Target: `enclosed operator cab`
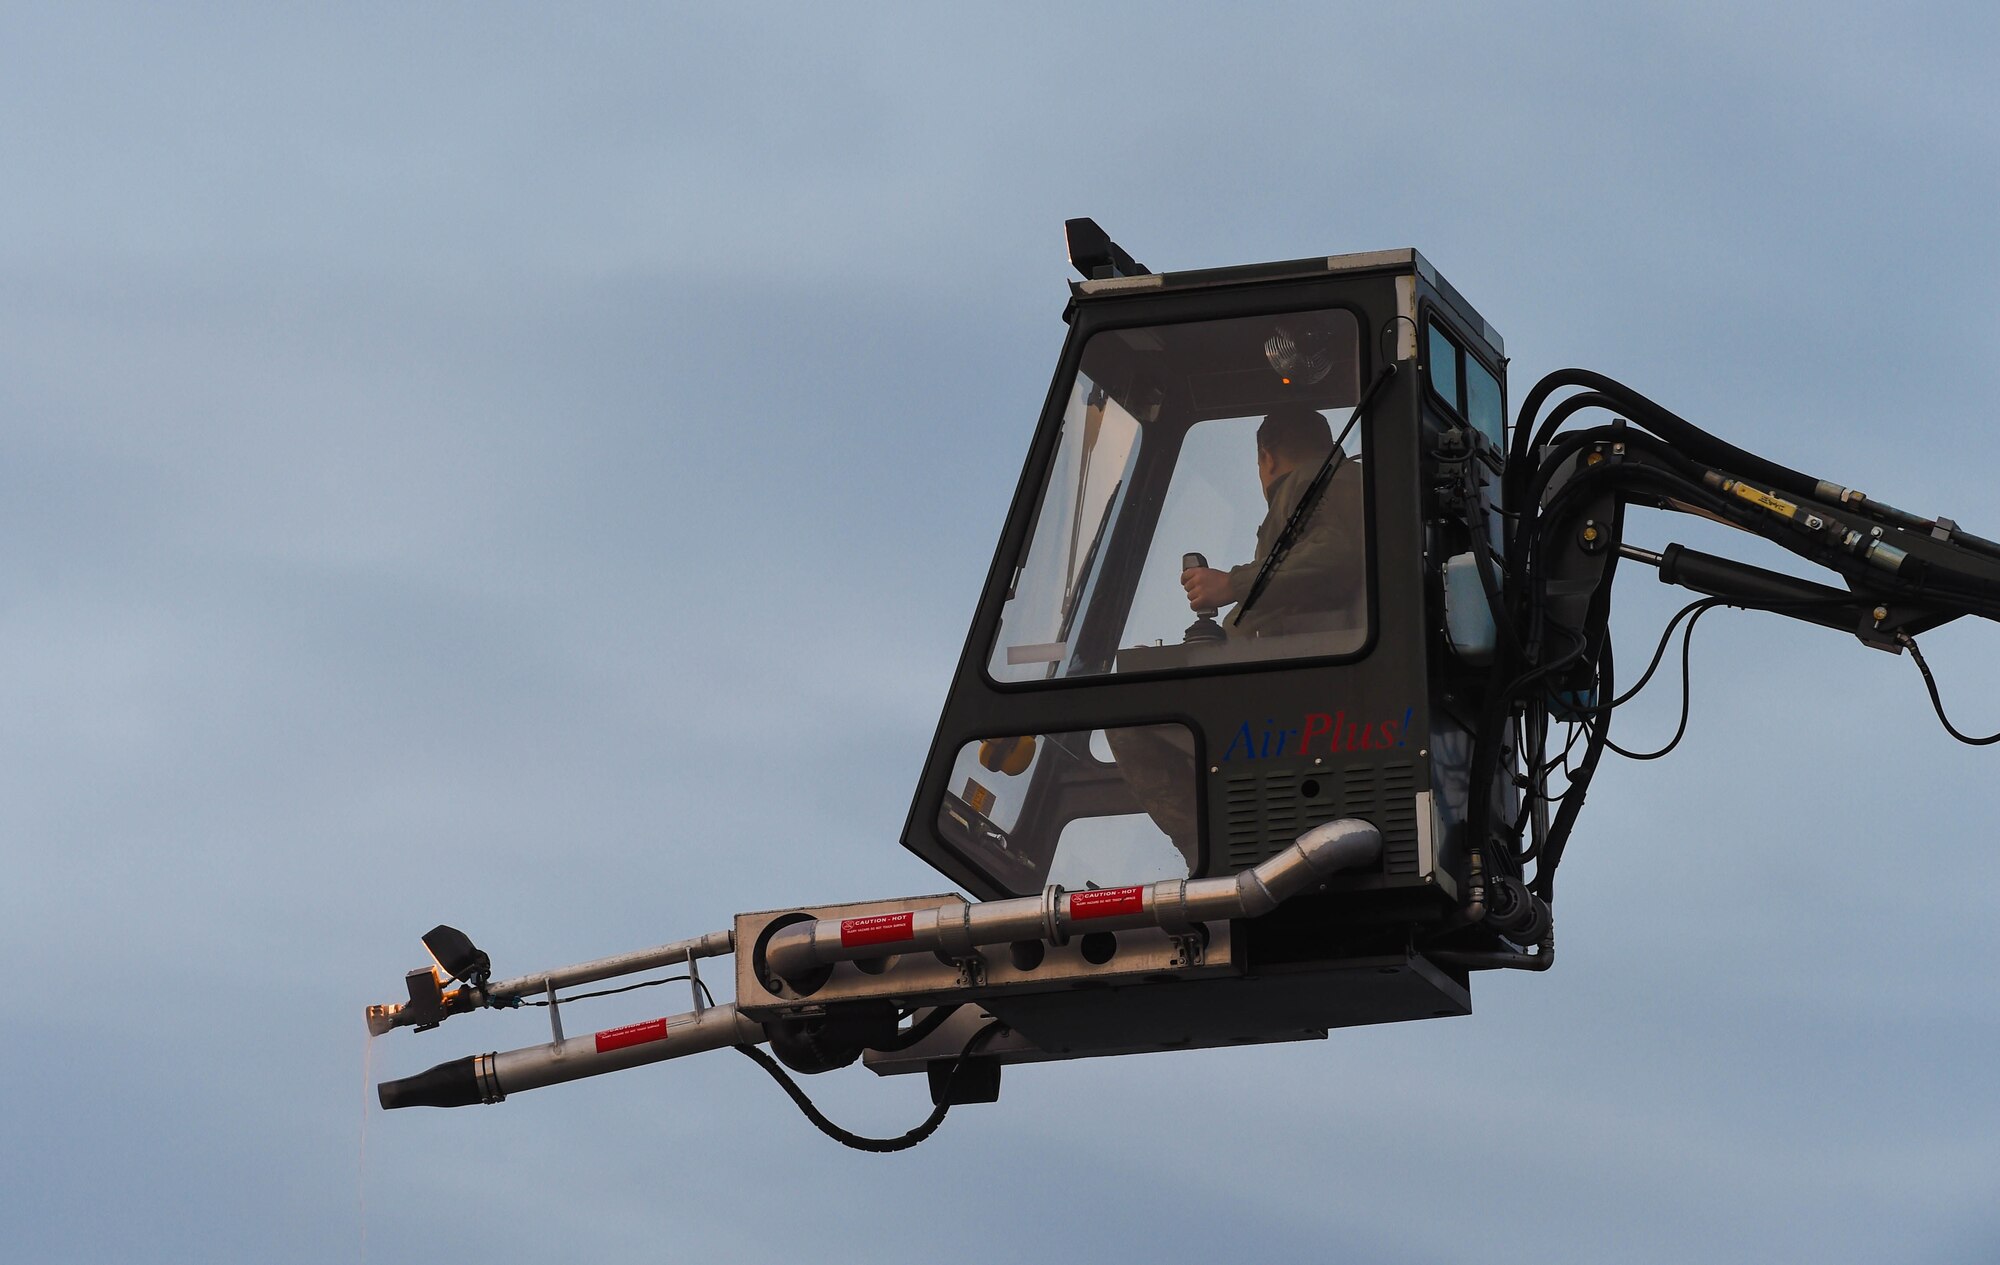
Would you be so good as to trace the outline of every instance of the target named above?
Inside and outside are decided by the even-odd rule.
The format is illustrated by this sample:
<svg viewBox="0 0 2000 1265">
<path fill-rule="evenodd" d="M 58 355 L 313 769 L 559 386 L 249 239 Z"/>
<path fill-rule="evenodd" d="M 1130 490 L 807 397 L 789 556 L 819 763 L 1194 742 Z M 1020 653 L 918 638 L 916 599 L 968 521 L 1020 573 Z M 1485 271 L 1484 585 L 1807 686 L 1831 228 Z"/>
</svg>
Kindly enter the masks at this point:
<svg viewBox="0 0 2000 1265">
<path fill-rule="evenodd" d="M 1473 530 L 1495 533 L 1487 505 L 1505 451 L 1504 366 L 1499 336 L 1416 251 L 1400 250 L 1196 272 L 1149 274 L 1114 248 L 1072 288 L 1066 341 L 904 831 L 904 845 L 981 899 L 1232 874 L 1275 855 L 1316 824 L 1346 817 L 1373 823 L 1385 840 L 1380 861 L 1241 929 L 1250 971 L 1417 959 L 1413 946 L 1455 916 L 1468 882 L 1467 777 L 1493 629 L 1485 595 L 1464 581 Z M 1430 969 L 1416 987 L 1358 1008 L 1330 996 L 1308 1027 L 1464 1012 L 1463 973 Z M 1518 810 L 1511 782 L 1492 797 L 1497 814 Z"/>
</svg>

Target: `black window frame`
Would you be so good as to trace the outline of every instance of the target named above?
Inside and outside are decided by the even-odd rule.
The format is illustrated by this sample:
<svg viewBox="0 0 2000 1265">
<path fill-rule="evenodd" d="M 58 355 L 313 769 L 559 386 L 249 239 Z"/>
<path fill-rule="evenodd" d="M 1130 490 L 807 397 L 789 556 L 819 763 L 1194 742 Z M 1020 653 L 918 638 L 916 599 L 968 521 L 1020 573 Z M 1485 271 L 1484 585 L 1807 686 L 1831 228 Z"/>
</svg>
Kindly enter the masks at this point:
<svg viewBox="0 0 2000 1265">
<path fill-rule="evenodd" d="M 1497 460 L 1505 459 L 1510 434 L 1505 373 L 1472 349 L 1471 340 L 1459 332 L 1450 321 L 1442 319 L 1435 305 L 1427 303 L 1423 306 L 1419 345 L 1426 396 L 1483 442 Z M 1479 366 L 1499 388 L 1500 432 L 1497 443 L 1472 420 L 1469 408 L 1469 379 L 1466 371 L 1468 363 Z M 1432 335 L 1434 331 L 1454 350 L 1454 398 L 1447 398 L 1437 388 L 1437 377 L 1432 360 Z"/>
<path fill-rule="evenodd" d="M 1365 459 L 1374 441 L 1377 420 L 1365 415 L 1358 429 L 1362 450 L 1363 513 L 1368 528 L 1364 545 L 1364 583 L 1367 617 L 1362 643 L 1350 653 L 1272 660 L 1259 659 L 1177 668 L 1002 682 L 991 674 L 991 656 L 1004 623 L 999 617 L 1007 601 L 1004 588 L 996 596 L 996 609 L 978 671 L 987 688 L 1003 693 L 1099 688 L 1121 682 L 1146 682 L 1361 662 L 1375 652 L 1379 633 L 1379 612 L 1376 507 L 1373 466 Z M 1357 366 L 1362 397 L 1373 380 L 1372 348 L 1366 334 L 1366 312 L 1355 302 L 1341 301 L 1262 307 L 1230 314 L 1192 313 L 1163 319 L 1157 313 L 1138 311 L 1100 322 L 1059 360 L 1055 382 L 1069 386 L 1076 380 L 1089 344 L 1099 336 L 1121 330 L 1338 309 L 1350 314 L 1357 324 Z M 1047 449 L 1032 453 L 1021 477 L 1041 483 L 1027 521 L 1032 524 L 1039 515 L 1060 445 L 1061 413 L 1053 428 L 1046 433 Z M 1032 541 L 1033 529 L 1030 525 L 1010 566 L 1018 565 Z M 1059 407 L 1053 389 L 1045 410 Z M 1007 549 L 1008 539 L 1003 536 L 1001 550 Z M 1047 424 L 1047 412 L 1037 425 Z"/>
</svg>

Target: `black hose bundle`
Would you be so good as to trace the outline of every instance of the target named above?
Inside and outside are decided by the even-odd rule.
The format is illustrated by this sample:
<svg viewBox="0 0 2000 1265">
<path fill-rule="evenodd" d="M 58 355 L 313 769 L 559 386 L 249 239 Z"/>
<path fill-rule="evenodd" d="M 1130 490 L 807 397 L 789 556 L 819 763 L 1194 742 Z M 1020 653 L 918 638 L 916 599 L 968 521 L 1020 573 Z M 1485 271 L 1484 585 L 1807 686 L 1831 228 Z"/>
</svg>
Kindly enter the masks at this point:
<svg viewBox="0 0 2000 1265">
<path fill-rule="evenodd" d="M 1623 532 L 1623 509 L 1628 499 L 1689 509 L 1765 535 L 1771 531 L 1751 510 L 1724 497 L 1704 477 L 1717 467 L 1802 498 L 1821 493 L 1819 480 L 1728 444 L 1620 382 L 1589 370 L 1567 369 L 1546 376 L 1530 390 L 1520 409 L 1500 487 L 1505 536 L 1504 584 L 1487 588 L 1502 628 L 1473 757 L 1468 820 L 1498 866 L 1519 873 L 1533 861 L 1535 895 L 1552 900 L 1554 876 L 1605 750 L 1622 750 L 1610 742 L 1611 712 L 1626 699 L 1615 697 L 1609 629 L 1610 596 Z M 1502 767 L 1509 721 L 1536 713 L 1576 718 L 1583 728 L 1583 753 L 1573 767 L 1539 749 L 1522 752 L 1527 798 L 1559 805 L 1545 828 L 1535 828 L 1530 811 L 1504 824 L 1496 819 L 1494 797 L 1513 771 Z M 1549 608 L 1555 549 L 1580 516 L 1608 502 L 1608 511 L 1591 517 L 1604 559 L 1581 620 L 1566 625 Z M 1579 458 L 1609 444 L 1647 460 L 1578 466 Z M 1611 424 L 1562 434 L 1570 420 L 1593 408 L 1617 415 Z M 1568 785 L 1558 796 L 1549 793 L 1548 777 L 1559 764 L 1567 770 Z M 1523 730 L 1545 736 L 1547 724 L 1539 719 Z M 1574 386 L 1580 392 L 1558 399 L 1557 393 Z M 1709 604 L 1737 604 L 1725 597 Z"/>
</svg>

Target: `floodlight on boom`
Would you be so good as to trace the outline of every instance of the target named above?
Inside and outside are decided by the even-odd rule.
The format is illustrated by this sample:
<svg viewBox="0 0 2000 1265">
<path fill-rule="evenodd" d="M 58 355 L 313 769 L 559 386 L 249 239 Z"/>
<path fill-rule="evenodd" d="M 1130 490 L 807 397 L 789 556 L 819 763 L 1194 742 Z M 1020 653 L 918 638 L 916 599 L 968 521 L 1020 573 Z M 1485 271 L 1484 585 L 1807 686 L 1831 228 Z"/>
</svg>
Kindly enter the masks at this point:
<svg viewBox="0 0 2000 1265">
<path fill-rule="evenodd" d="M 491 976 L 491 962 L 488 954 L 477 948 L 466 934 L 451 926 L 440 924 L 424 935 L 423 942 L 427 950 L 442 971 L 452 979 L 475 988 L 483 987 Z"/>
</svg>

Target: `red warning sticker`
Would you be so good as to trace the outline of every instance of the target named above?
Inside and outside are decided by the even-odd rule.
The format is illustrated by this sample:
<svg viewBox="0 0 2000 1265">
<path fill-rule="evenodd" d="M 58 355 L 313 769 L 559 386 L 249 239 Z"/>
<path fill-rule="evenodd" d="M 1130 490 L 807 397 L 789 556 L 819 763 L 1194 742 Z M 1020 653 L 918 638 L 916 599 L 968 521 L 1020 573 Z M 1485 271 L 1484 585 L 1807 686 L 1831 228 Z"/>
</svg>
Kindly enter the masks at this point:
<svg viewBox="0 0 2000 1265">
<path fill-rule="evenodd" d="M 1141 885 L 1120 888 L 1087 890 L 1070 893 L 1068 909 L 1071 918 L 1078 921 L 1140 912 L 1143 908 L 1145 887 Z"/>
<path fill-rule="evenodd" d="M 651 1020 L 602 1031 L 595 1033 L 595 1048 L 598 1054 L 665 1039 L 668 1034 L 666 1017 Z"/>
<path fill-rule="evenodd" d="M 843 947 L 850 947 L 909 941 L 913 935 L 913 912 L 902 912 L 843 919 L 841 925 L 841 943 Z"/>
</svg>

